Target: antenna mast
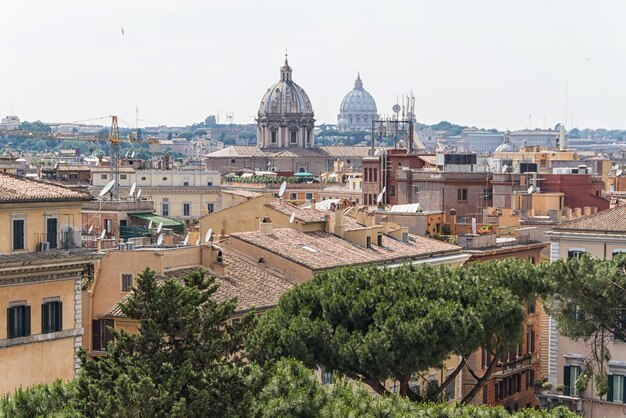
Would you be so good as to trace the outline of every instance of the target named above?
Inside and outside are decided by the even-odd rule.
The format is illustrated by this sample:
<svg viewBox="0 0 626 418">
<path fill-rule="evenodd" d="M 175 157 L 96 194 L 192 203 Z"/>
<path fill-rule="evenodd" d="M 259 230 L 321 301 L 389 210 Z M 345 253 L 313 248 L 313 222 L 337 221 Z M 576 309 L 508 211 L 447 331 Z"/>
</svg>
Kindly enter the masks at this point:
<svg viewBox="0 0 626 418">
<path fill-rule="evenodd" d="M 118 201 L 119 197 L 119 151 L 120 143 L 118 121 L 117 116 L 111 116 L 112 120 L 111 131 L 109 139 L 111 151 L 110 166 L 111 177 L 115 182 L 111 190 L 113 199 Z"/>
</svg>

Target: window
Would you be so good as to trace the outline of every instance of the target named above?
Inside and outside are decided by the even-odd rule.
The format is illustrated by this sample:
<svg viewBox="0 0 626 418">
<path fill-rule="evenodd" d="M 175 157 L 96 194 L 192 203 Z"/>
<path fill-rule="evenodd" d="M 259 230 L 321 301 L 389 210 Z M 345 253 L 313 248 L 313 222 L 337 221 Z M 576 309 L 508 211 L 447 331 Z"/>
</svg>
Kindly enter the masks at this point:
<svg viewBox="0 0 626 418">
<path fill-rule="evenodd" d="M 460 201 L 467 201 L 468 199 L 468 190 L 465 188 L 461 188 L 463 189 L 457 189 L 457 200 Z"/>
<path fill-rule="evenodd" d="M 122 274 L 121 279 L 121 283 L 122 281 L 121 287 L 122 291 L 127 292 L 131 290 L 133 282 L 133 275 L 131 274 Z"/>
<path fill-rule="evenodd" d="M 528 369 L 530 370 L 526 370 L 526 389 L 530 388 L 532 386 L 535 379 L 534 374 L 534 370 L 532 369 Z"/>
<path fill-rule="evenodd" d="M 277 140 L 277 134 L 276 130 L 271 130 L 271 142 L 272 144 L 276 144 Z"/>
<path fill-rule="evenodd" d="M 571 396 L 578 396 L 576 389 L 575 382 L 579 377 L 581 373 L 581 368 L 578 366 L 564 366 L 564 383 L 565 387 L 564 391 L 564 395 Z"/>
<path fill-rule="evenodd" d="M 141 177 L 142 182 L 143 181 L 147 180 L 146 179 L 145 175 L 144 177 Z"/>
<path fill-rule="evenodd" d="M 113 337 L 109 329 L 114 327 L 114 321 L 107 319 L 102 319 L 98 320 L 92 320 L 92 350 L 97 351 L 106 351 L 109 342 L 113 340 Z"/>
<path fill-rule="evenodd" d="M 52 301 L 47 301 L 42 304 L 42 333 L 46 333 L 57 332 L 62 330 L 62 303 L 58 300 L 54 300 Z"/>
<path fill-rule="evenodd" d="M 183 184 L 184 187 L 188 187 L 189 185 L 189 181 L 184 181 Z"/>
<path fill-rule="evenodd" d="M 106 180 L 108 177 L 108 175 L 106 174 L 102 174 L 101 177 L 101 179 Z"/>
<path fill-rule="evenodd" d="M 377 177 L 377 173 L 378 171 L 375 167 L 373 170 L 373 182 L 377 182 L 378 181 Z"/>
<path fill-rule="evenodd" d="M 187 217 L 190 216 L 190 203 L 183 203 L 183 216 Z"/>
<path fill-rule="evenodd" d="M 23 219 L 13 219 L 13 250 L 21 250 L 25 248 L 24 232 L 25 222 Z"/>
<path fill-rule="evenodd" d="M 297 131 L 295 130 L 291 130 L 290 133 L 290 143 L 292 144 L 296 144 L 297 142 Z"/>
<path fill-rule="evenodd" d="M 583 249 L 573 249 L 568 251 L 568 258 L 580 258 L 585 252 L 585 250 Z"/>
<path fill-rule="evenodd" d="M 313 198 L 313 193 L 309 192 L 308 191 L 305 195 L 305 200 L 312 200 Z"/>
<path fill-rule="evenodd" d="M 527 353 L 531 353 L 535 352 L 535 339 L 536 337 L 535 332 L 533 328 L 529 327 L 527 331 L 526 338 L 526 351 Z"/>
<path fill-rule="evenodd" d="M 70 173 L 69 175 L 69 179 L 72 180 L 76 180 L 78 179 L 78 175 L 75 173 Z"/>
<path fill-rule="evenodd" d="M 533 314 L 536 312 L 536 308 L 535 301 L 529 301 L 527 305 L 527 314 Z"/>
<path fill-rule="evenodd" d="M 105 219 L 104 222 L 104 227 L 106 231 L 107 234 L 111 234 L 112 232 L 112 220 L 110 219 Z"/>
<path fill-rule="evenodd" d="M 168 178 L 167 177 L 163 177 L 162 179 L 163 181 L 167 181 Z"/>
<path fill-rule="evenodd" d="M 485 200 L 492 200 L 493 198 L 493 190 L 489 188 L 485 188 L 483 192 L 484 201 Z"/>
<path fill-rule="evenodd" d="M 289 195 L 289 199 L 293 201 L 296 200 L 297 200 L 297 194 L 295 193 L 290 193 Z"/>
<path fill-rule="evenodd" d="M 395 196 L 395 185 L 391 185 L 390 188 L 390 193 L 389 191 L 390 196 Z"/>
<path fill-rule="evenodd" d="M 483 348 L 481 351 L 481 368 L 483 368 L 483 369 L 488 367 L 490 355 L 489 356 L 489 351 Z"/>
<path fill-rule="evenodd" d="M 21 304 L 17 305 L 11 306 L 7 309 L 7 322 L 8 338 L 14 338 L 28 336 L 30 335 L 30 307 L 25 304 Z"/>
<path fill-rule="evenodd" d="M 379 247 L 383 247 L 383 234 L 378 234 L 377 237 L 377 244 Z"/>
<path fill-rule="evenodd" d="M 231 158 L 230 162 L 232 163 L 236 163 L 236 159 L 235 158 Z"/>
<path fill-rule="evenodd" d="M 333 375 L 332 371 L 326 368 L 327 367 L 322 367 L 322 383 L 326 385 L 332 384 L 333 382 Z"/>
<path fill-rule="evenodd" d="M 212 187 L 213 186 L 213 182 L 211 181 L 210 180 L 207 184 L 208 187 Z"/>
<path fill-rule="evenodd" d="M 367 236 L 366 239 L 366 248 L 371 248 L 372 244 L 371 236 Z"/>
<path fill-rule="evenodd" d="M 127 179 L 127 175 L 125 174 L 120 174 L 120 179 L 123 180 Z"/>
<path fill-rule="evenodd" d="M 169 216 L 169 202 L 162 202 L 162 216 Z"/>
<path fill-rule="evenodd" d="M 415 195 L 419 195 L 420 191 L 420 187 L 418 186 L 413 186 L 413 190 Z"/>
<path fill-rule="evenodd" d="M 608 388 L 607 399 L 608 401 L 626 403 L 626 387 L 625 383 L 626 377 L 623 375 L 619 375 L 616 374 L 608 376 Z"/>
<path fill-rule="evenodd" d="M 453 400 L 455 397 L 455 379 L 454 379 L 446 386 L 445 390 L 446 394 L 448 400 Z"/>
<path fill-rule="evenodd" d="M 207 206 L 208 213 L 210 214 L 214 212 L 214 203 L 208 203 Z"/>
</svg>

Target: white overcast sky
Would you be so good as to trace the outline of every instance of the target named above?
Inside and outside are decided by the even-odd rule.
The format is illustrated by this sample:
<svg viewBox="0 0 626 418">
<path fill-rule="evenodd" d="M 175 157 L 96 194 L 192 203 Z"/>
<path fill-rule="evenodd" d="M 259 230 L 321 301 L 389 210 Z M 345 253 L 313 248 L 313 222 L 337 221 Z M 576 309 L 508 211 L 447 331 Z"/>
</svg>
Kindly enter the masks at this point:
<svg viewBox="0 0 626 418">
<path fill-rule="evenodd" d="M 0 6 L 0 115 L 16 114 L 23 120 L 70 122 L 114 114 L 134 125 L 135 107 L 139 106 L 141 126 L 160 124 L 175 126 L 202 121 L 209 114 L 233 112 L 237 123 L 252 123 L 262 95 L 277 79 L 287 48 L 295 82 L 308 91 L 318 122 L 335 123 L 341 99 L 351 88 L 359 70 L 367 90 L 375 97 L 380 113 L 389 112 L 397 96 L 413 91 L 416 97 L 416 115 L 420 122 L 433 123 L 443 120 L 473 126 L 517 129 L 529 126 L 529 115 L 533 127 L 551 126 L 565 118 L 565 85 L 568 81 L 568 126 L 626 128 L 626 1 L 529 0 L 451 1 L 280 0 L 58 1 L 4 0 Z"/>
</svg>

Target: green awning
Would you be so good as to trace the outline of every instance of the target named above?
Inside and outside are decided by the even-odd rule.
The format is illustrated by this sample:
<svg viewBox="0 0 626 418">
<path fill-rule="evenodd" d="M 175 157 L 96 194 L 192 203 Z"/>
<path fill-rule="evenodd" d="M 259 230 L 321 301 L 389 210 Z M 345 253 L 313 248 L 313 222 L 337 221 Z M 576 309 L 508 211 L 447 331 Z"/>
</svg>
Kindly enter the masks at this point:
<svg viewBox="0 0 626 418">
<path fill-rule="evenodd" d="M 155 226 L 162 223 L 164 228 L 170 228 L 178 232 L 184 232 L 184 224 L 174 219 L 161 216 L 151 213 L 140 213 L 138 214 L 128 214 L 132 217 L 141 219 L 147 222 L 152 221 Z"/>
<path fill-rule="evenodd" d="M 311 173 L 307 172 L 298 172 L 294 174 L 294 177 L 313 177 L 315 176 Z"/>
</svg>

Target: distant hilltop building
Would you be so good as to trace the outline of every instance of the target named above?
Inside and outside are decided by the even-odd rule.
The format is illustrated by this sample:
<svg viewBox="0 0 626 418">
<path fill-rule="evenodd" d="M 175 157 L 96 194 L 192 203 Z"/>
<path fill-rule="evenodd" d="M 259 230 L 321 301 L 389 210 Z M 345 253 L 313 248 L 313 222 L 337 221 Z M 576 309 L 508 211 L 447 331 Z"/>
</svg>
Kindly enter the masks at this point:
<svg viewBox="0 0 626 418">
<path fill-rule="evenodd" d="M 280 71 L 280 80 L 269 88 L 263 97 L 259 108 L 257 122 L 257 144 L 259 148 L 287 148 L 293 146 L 298 146 L 304 148 L 314 148 L 314 114 L 310 100 L 304 89 L 292 81 L 292 70 L 286 56 L 284 64 Z"/>
<path fill-rule="evenodd" d="M 371 94 L 364 89 L 360 74 L 358 74 L 353 89 L 346 94 L 341 104 L 337 127 L 339 132 L 369 131 L 372 127 L 372 120 L 378 119 L 377 107 L 374 99 Z"/>
<path fill-rule="evenodd" d="M 18 129 L 20 125 L 20 121 L 19 117 L 15 116 L 6 116 L 0 120 L 0 129 L 9 130 L 13 130 Z"/>
</svg>

